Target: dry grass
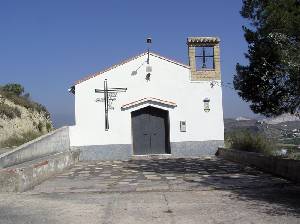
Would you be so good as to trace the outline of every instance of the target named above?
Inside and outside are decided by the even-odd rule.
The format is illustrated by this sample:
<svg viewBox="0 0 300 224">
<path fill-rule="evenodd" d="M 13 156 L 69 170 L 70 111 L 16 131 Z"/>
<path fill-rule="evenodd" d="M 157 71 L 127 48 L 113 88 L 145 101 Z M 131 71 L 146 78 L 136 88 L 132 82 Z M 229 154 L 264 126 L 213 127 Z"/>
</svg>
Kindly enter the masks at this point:
<svg viewBox="0 0 300 224">
<path fill-rule="evenodd" d="M 42 112 L 45 113 L 46 117 L 49 118 L 50 116 L 50 114 L 44 106 L 38 103 L 34 102 L 27 97 L 25 96 L 19 96 L 9 92 L 6 92 L 1 89 L 0 90 L 0 94 L 5 98 L 11 101 L 17 105 L 25 107 L 27 109 L 35 110 L 36 111 L 40 113 Z"/>
<path fill-rule="evenodd" d="M 0 103 L 0 117 L 7 117 L 9 119 L 13 119 L 17 117 L 21 118 L 21 113 L 19 109 L 17 107 L 13 107 L 3 103 Z"/>
<path fill-rule="evenodd" d="M 29 131 L 24 133 L 20 136 L 16 136 L 16 135 L 10 137 L 4 141 L 0 142 L 0 148 L 9 148 L 18 146 L 30 141 L 39 137 L 42 135 L 41 133 Z"/>
</svg>

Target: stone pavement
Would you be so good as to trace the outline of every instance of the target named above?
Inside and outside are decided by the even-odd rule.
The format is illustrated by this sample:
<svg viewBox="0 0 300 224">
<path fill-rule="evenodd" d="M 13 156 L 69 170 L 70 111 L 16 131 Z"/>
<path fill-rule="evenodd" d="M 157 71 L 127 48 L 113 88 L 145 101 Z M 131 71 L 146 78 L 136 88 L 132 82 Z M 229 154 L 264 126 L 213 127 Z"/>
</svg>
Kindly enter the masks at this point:
<svg viewBox="0 0 300 224">
<path fill-rule="evenodd" d="M 281 224 L 286 223 L 300 223 L 300 186 L 279 178 L 263 173 L 252 168 L 243 166 L 213 157 L 212 158 L 144 160 L 95 162 L 81 162 L 70 170 L 45 182 L 28 192 L 16 194 L 0 194 L 0 224 L 12 224 L 37 223 L 80 224 L 84 223 L 91 224 L 97 223 L 110 224 L 118 223 L 127 224 L 140 223 L 144 224 L 161 223 L 175 224 L 194 223 L 226 223 L 230 224 L 259 223 Z"/>
<path fill-rule="evenodd" d="M 249 167 L 244 167 L 238 164 L 213 157 L 212 158 L 192 159 L 167 159 L 145 160 L 117 161 L 81 162 L 68 171 L 49 180 L 36 187 L 32 192 L 43 193 L 63 192 L 67 193 L 86 192 L 119 192 L 152 191 L 179 191 L 200 190 L 258 188 L 265 187 L 283 186 L 290 184 L 286 180 L 269 175 Z"/>
</svg>

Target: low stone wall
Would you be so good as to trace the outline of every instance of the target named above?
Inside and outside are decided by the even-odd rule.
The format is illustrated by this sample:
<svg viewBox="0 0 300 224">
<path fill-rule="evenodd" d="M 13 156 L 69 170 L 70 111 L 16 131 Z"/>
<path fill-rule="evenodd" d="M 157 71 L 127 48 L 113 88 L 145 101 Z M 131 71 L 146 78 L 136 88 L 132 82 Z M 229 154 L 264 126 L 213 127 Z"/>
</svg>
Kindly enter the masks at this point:
<svg viewBox="0 0 300 224">
<path fill-rule="evenodd" d="M 130 159 L 132 155 L 131 150 L 132 152 L 131 145 L 127 144 L 115 144 L 113 145 L 100 145 L 80 146 L 71 146 L 71 150 L 79 150 L 80 152 L 80 161 L 99 160 L 104 160 L 102 161 L 109 160 L 128 160 Z"/>
<path fill-rule="evenodd" d="M 63 152 L 35 160 L 15 166 L 0 170 L 0 192 L 23 192 L 34 187 L 50 177 L 61 172 L 66 169 L 74 165 L 79 159 L 79 151 L 66 151 L 68 152 Z"/>
<path fill-rule="evenodd" d="M 63 127 L 54 131 L 22 145 L 9 152 L 0 155 L 0 168 L 4 168 L 29 161 L 40 157 L 52 154 L 59 152 L 69 151 L 70 150 L 69 127 Z"/>
<path fill-rule="evenodd" d="M 222 140 L 209 140 L 207 141 L 191 141 L 175 142 L 171 142 L 171 151 L 172 157 L 179 158 L 183 157 L 184 158 L 193 157 L 206 156 L 210 156 L 215 155 L 218 149 L 218 147 L 220 147 L 224 146 L 224 141 Z"/>
<path fill-rule="evenodd" d="M 295 182 L 300 182 L 300 160 L 295 160 L 280 158 L 272 156 L 266 156 L 258 153 L 248 152 L 223 148 L 219 148 L 216 155 L 228 160 L 254 166 L 259 169 L 266 172 L 291 180 Z"/>
</svg>

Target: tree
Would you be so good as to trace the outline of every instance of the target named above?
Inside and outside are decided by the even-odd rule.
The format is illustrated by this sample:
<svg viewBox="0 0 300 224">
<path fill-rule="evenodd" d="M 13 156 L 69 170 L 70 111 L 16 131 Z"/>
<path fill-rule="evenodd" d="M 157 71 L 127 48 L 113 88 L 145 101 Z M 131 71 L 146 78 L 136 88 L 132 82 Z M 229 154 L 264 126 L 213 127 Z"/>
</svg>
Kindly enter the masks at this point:
<svg viewBox="0 0 300 224">
<path fill-rule="evenodd" d="M 249 26 L 243 26 L 244 36 L 248 44 L 248 51 L 245 55 L 249 61 L 249 65 L 236 64 L 236 74 L 233 81 L 234 87 L 241 98 L 250 103 L 250 107 L 253 112 L 269 116 L 279 115 L 288 112 L 294 114 L 299 113 L 300 101 L 300 0 L 243 0 L 243 6 L 240 12 L 242 16 L 250 21 Z"/>
<path fill-rule="evenodd" d="M 11 83 L 12 84 L 7 84 L 2 87 L 1 89 L 5 92 L 10 93 L 15 95 L 20 96 L 24 93 L 24 88 L 23 86 L 19 84 Z"/>
</svg>

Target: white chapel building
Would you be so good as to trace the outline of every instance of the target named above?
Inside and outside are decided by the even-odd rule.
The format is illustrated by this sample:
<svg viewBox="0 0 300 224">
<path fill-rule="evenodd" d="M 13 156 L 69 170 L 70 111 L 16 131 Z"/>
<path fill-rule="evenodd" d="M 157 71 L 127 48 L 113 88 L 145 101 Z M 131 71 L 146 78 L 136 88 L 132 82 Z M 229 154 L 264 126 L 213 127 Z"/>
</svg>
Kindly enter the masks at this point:
<svg viewBox="0 0 300 224">
<path fill-rule="evenodd" d="M 129 159 L 133 156 L 163 154 L 172 157 L 191 157 L 215 154 L 218 147 L 224 144 L 224 131 L 220 63 L 219 37 L 191 37 L 187 40 L 189 64 L 184 64 L 152 52 L 146 52 L 124 61 L 76 82 L 77 83 L 68 90 L 75 95 L 75 125 L 69 128 L 71 149 L 81 149 L 81 159 L 123 160 Z"/>
</svg>

